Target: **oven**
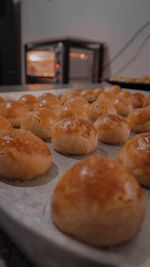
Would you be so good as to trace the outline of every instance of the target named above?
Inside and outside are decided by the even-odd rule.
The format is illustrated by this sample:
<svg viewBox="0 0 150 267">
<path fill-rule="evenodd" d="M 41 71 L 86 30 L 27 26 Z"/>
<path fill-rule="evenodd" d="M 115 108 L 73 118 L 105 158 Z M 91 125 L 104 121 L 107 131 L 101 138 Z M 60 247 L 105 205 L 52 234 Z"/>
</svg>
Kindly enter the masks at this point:
<svg viewBox="0 0 150 267">
<path fill-rule="evenodd" d="M 104 45 L 99 42 L 93 42 L 85 40 L 69 39 L 63 39 L 59 40 L 47 41 L 43 42 L 29 43 L 25 45 L 25 59 L 26 83 L 59 83 L 63 84 L 68 83 L 96 83 L 101 81 L 103 64 Z"/>
</svg>

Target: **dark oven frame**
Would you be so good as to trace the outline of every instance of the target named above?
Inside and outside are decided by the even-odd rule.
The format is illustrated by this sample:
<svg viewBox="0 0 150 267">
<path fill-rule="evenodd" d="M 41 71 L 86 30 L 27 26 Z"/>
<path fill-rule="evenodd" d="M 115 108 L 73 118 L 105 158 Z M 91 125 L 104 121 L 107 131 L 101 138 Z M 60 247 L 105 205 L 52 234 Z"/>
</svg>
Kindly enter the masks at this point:
<svg viewBox="0 0 150 267">
<path fill-rule="evenodd" d="M 102 77 L 103 73 L 104 50 L 104 44 L 100 42 L 90 41 L 89 40 L 77 39 L 66 38 L 64 39 L 58 39 L 47 41 L 35 42 L 26 44 L 25 47 L 25 73 L 26 83 L 27 83 L 31 82 L 28 80 L 27 72 L 26 59 L 26 52 L 29 51 L 36 49 L 37 47 L 53 45 L 57 45 L 58 43 L 62 43 L 63 47 L 62 68 L 62 83 L 64 84 L 68 84 L 69 82 L 69 65 L 70 61 L 69 60 L 70 48 L 77 48 L 90 50 L 94 51 L 94 56 L 92 72 L 92 81 L 93 83 L 97 83 L 101 82 Z M 38 80 L 36 77 L 35 80 L 37 79 Z"/>
</svg>

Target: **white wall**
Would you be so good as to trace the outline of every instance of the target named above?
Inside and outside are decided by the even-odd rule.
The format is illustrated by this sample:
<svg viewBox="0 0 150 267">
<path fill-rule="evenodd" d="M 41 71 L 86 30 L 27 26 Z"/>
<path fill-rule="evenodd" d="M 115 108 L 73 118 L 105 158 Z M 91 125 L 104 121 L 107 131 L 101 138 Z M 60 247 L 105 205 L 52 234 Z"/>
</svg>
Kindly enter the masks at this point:
<svg viewBox="0 0 150 267">
<path fill-rule="evenodd" d="M 131 37 L 150 17 L 150 0 L 71 0 L 22 0 L 22 37 L 23 43 L 62 36 L 71 36 L 92 39 L 105 42 L 109 47 L 109 52 L 111 58 L 120 50 Z M 135 61 L 123 71 L 120 75 L 135 77 L 146 75 L 150 75 L 150 38 L 149 38 Z M 130 60 L 135 55 L 143 41 L 150 32 L 150 24 L 149 27 L 142 32 L 131 45 L 111 66 L 112 75 L 115 75 L 122 66 Z"/>
</svg>

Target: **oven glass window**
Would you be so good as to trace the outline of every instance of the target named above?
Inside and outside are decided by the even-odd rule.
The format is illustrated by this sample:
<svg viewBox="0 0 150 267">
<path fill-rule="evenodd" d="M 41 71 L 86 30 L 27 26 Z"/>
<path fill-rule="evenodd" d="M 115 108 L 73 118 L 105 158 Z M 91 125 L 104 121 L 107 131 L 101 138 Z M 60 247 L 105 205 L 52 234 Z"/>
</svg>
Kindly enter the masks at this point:
<svg viewBox="0 0 150 267">
<path fill-rule="evenodd" d="M 35 50 L 33 51 L 28 51 L 26 54 L 26 61 L 27 71 L 27 75 L 37 77 L 48 77 L 53 78 L 55 75 L 55 52 L 51 51 L 41 51 Z"/>
<path fill-rule="evenodd" d="M 94 57 L 93 55 L 93 51 L 85 49 L 83 49 L 71 48 L 70 51 L 70 82 L 88 82 L 92 82 L 92 78 L 93 62 Z"/>
</svg>

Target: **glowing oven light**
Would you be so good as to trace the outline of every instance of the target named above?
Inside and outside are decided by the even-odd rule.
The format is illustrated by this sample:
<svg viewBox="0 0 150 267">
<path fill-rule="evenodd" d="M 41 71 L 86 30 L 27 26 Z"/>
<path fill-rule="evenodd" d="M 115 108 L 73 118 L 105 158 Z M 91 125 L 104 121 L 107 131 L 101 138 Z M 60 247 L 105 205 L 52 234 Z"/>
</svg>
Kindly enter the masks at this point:
<svg viewBox="0 0 150 267">
<path fill-rule="evenodd" d="M 59 64 L 57 62 L 55 65 L 56 70 L 57 69 L 59 69 Z"/>
</svg>

